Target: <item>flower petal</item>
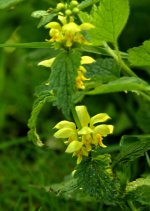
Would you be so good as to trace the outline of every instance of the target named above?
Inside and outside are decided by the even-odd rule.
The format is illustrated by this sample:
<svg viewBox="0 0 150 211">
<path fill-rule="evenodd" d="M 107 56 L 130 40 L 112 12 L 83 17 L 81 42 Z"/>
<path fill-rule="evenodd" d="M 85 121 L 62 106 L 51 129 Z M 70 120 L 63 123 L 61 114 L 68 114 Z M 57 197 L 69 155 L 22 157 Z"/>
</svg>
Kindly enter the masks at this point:
<svg viewBox="0 0 150 211">
<path fill-rule="evenodd" d="M 44 60 L 38 63 L 38 67 L 39 66 L 51 67 L 55 59 L 55 57 L 47 60 Z"/>
<path fill-rule="evenodd" d="M 82 129 L 78 131 L 78 134 L 81 135 L 91 134 L 93 131 L 91 128 L 87 127 L 83 127 Z"/>
<path fill-rule="evenodd" d="M 72 153 L 78 151 L 82 148 L 83 144 L 82 142 L 76 141 L 72 141 L 68 146 L 65 152 L 70 153 Z"/>
<path fill-rule="evenodd" d="M 61 25 L 57 22 L 51 22 L 47 24 L 46 23 L 45 28 L 51 28 L 61 30 Z"/>
<path fill-rule="evenodd" d="M 103 125 L 99 125 L 94 128 L 94 133 L 98 133 L 102 136 L 104 137 L 108 135 L 108 134 L 112 134 L 113 133 L 113 129 L 114 129 L 113 125 L 109 125 L 101 124 Z"/>
<path fill-rule="evenodd" d="M 90 121 L 90 117 L 88 112 L 86 106 L 77 106 L 75 107 L 77 114 L 77 115 L 81 124 L 82 127 L 88 126 L 88 124 Z"/>
<path fill-rule="evenodd" d="M 91 58 L 93 57 L 87 56 L 82 56 L 81 59 L 81 64 L 90 64 L 96 61 L 94 60 L 96 59 Z"/>
<path fill-rule="evenodd" d="M 93 27 L 95 26 L 90 23 L 84 23 L 80 25 L 80 29 L 84 31 L 85 30 L 89 30 L 93 28 L 95 28 Z"/>
<path fill-rule="evenodd" d="M 74 130 L 70 128 L 63 128 L 59 130 L 54 134 L 55 139 L 56 138 L 68 138 L 72 136 L 75 136 L 76 138 L 76 135 Z"/>
<path fill-rule="evenodd" d="M 61 121 L 57 124 L 56 124 L 54 128 L 59 129 L 66 128 L 70 128 L 74 130 L 76 129 L 76 127 L 75 123 L 65 120 L 64 120 L 62 121 Z"/>
<path fill-rule="evenodd" d="M 92 117 L 90 121 L 90 125 L 93 125 L 100 122 L 104 122 L 108 120 L 109 118 L 110 120 L 110 116 L 108 114 L 104 113 L 100 113 Z"/>
</svg>

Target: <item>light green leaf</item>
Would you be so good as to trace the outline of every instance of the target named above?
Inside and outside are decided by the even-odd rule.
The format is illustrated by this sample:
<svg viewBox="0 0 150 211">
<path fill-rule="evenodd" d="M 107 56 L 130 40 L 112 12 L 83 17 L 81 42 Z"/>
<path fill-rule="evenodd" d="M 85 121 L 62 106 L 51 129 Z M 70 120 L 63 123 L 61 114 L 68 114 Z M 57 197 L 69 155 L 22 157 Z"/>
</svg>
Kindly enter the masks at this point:
<svg viewBox="0 0 150 211">
<path fill-rule="evenodd" d="M 119 154 L 114 161 L 113 165 L 120 164 L 120 163 L 124 163 L 135 160 L 136 159 L 141 156 L 144 156 L 144 153 L 150 149 L 150 135 L 126 135 L 121 138 L 120 147 L 120 152 Z"/>
<path fill-rule="evenodd" d="M 138 67 L 150 67 L 150 40 L 146 41 L 141 46 L 132 48 L 128 50 L 129 55 L 128 59 L 129 57 L 129 63 L 130 61 L 131 65 Z"/>
<path fill-rule="evenodd" d="M 45 42 L 32 42 L 28 43 L 6 43 L 0 44 L 0 47 L 9 47 L 24 48 L 53 48 L 53 45 L 51 43 Z"/>
<path fill-rule="evenodd" d="M 150 176 L 145 177 L 147 178 L 140 178 L 132 182 L 128 183 L 127 187 L 126 188 L 126 196 L 129 200 L 136 201 L 142 204 L 143 205 L 149 205 L 150 207 Z"/>
<path fill-rule="evenodd" d="M 92 13 L 93 19 L 92 23 L 95 25 L 95 29 L 90 30 L 89 33 L 90 37 L 92 38 L 92 42 L 97 45 L 98 45 L 103 41 L 109 42 L 116 43 L 117 40 L 127 21 L 129 14 L 129 4 L 128 0 L 102 0 L 100 3 L 100 5 L 97 10 L 94 10 L 93 15 Z"/>
<path fill-rule="evenodd" d="M 10 7 L 14 5 L 23 1 L 24 0 L 0 0 L 0 9 L 4 9 L 8 7 Z"/>
<path fill-rule="evenodd" d="M 80 60 L 81 56 L 79 52 L 75 50 L 72 50 L 68 52 L 66 51 L 64 51 L 58 55 L 52 65 L 51 70 L 50 81 L 51 89 L 53 90 L 54 94 L 56 97 L 56 104 L 62 111 L 66 117 L 69 117 L 71 106 L 72 108 L 73 102 L 73 95 L 75 94 L 76 90 L 76 84 L 77 68 L 78 70 L 80 64 Z"/>
<path fill-rule="evenodd" d="M 115 80 L 106 84 L 100 85 L 98 86 L 93 90 L 86 93 L 84 94 L 91 95 L 100 94 L 116 92 L 127 91 L 134 91 L 132 92 L 141 91 L 150 91 L 150 87 L 146 82 L 139 78 L 133 77 L 122 77 L 122 78 Z"/>
<path fill-rule="evenodd" d="M 39 11 L 35 11 L 30 15 L 35 18 L 40 18 L 44 16 L 47 16 L 49 13 L 47 11 L 43 10 L 37 10 Z"/>
<path fill-rule="evenodd" d="M 28 121 L 29 132 L 28 133 L 29 140 L 33 141 L 36 145 L 40 146 L 44 146 L 43 145 L 42 141 L 41 141 L 36 129 L 37 121 L 38 116 L 45 103 L 49 101 L 50 102 L 54 101 L 54 95 L 53 97 L 50 93 L 50 91 L 49 87 L 45 86 L 45 90 L 42 90 L 39 94 L 38 98 L 35 101 L 33 105 L 33 107 L 30 118 Z"/>
</svg>

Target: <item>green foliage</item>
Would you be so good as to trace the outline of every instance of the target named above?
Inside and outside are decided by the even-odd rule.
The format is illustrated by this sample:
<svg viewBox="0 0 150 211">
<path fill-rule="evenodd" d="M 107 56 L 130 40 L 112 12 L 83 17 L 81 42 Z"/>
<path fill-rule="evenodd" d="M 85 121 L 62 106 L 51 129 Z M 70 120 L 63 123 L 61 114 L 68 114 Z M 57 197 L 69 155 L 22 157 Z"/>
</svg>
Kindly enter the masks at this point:
<svg viewBox="0 0 150 211">
<path fill-rule="evenodd" d="M 112 81 L 118 78 L 119 78 L 120 74 L 120 68 L 119 66 L 113 59 L 109 58 L 104 58 L 106 59 L 98 58 L 93 64 L 89 65 L 86 66 L 87 72 L 86 76 L 92 79 L 92 80 L 97 81 L 97 83 L 103 82 L 101 83 L 106 83 L 110 81 Z"/>
<path fill-rule="evenodd" d="M 129 14 L 129 5 L 128 0 L 103 0 L 100 2 L 100 6 L 96 9 L 94 11 L 92 14 L 92 19 L 90 18 L 88 18 L 92 20 L 92 23 L 95 27 L 95 29 L 91 30 L 89 34 L 91 40 L 92 39 L 93 40 L 95 45 L 100 45 L 103 41 L 107 42 L 111 42 L 115 44 L 116 44 L 116 42 L 127 21 Z M 87 18 L 86 14 L 84 18 L 84 16 L 81 16 L 83 20 Z"/>
<path fill-rule="evenodd" d="M 143 45 L 139 46 L 140 47 L 135 47 L 128 50 L 129 56 L 129 61 L 131 64 L 132 65 L 136 67 L 146 67 L 144 68 L 149 67 L 150 69 L 150 40 L 148 40 L 144 42 Z"/>
<path fill-rule="evenodd" d="M 140 178 L 132 182 L 128 183 L 127 187 L 126 188 L 126 195 L 127 199 L 132 200 L 138 202 L 143 205 L 149 205 L 150 207 L 150 176 L 148 176 L 144 178 Z"/>
<path fill-rule="evenodd" d="M 37 119 L 40 112 L 46 102 L 50 102 L 54 101 L 54 96 L 51 95 L 49 87 L 45 86 L 45 90 L 42 90 L 39 95 L 37 99 L 35 101 L 33 105 L 33 107 L 30 119 L 29 118 L 28 125 L 29 129 L 30 129 L 28 133 L 29 140 L 32 140 L 35 144 L 39 146 L 43 146 L 43 144 L 37 132 L 36 126 L 37 122 Z M 47 87 L 47 91 L 46 89 Z"/>
<path fill-rule="evenodd" d="M 133 77 L 122 77 L 118 79 L 116 79 L 106 84 L 100 85 L 99 85 L 96 87 L 91 91 L 87 92 L 87 94 L 93 95 L 97 94 L 110 93 L 114 92 L 118 92 L 125 91 L 123 92 L 130 91 L 134 92 L 138 94 L 138 91 L 143 91 L 141 90 L 148 91 L 150 90 L 150 86 L 143 80 L 139 78 Z"/>
<path fill-rule="evenodd" d="M 119 164 L 124 163 L 128 162 L 133 161 L 139 157 L 144 156 L 144 153 L 150 150 L 150 135 L 126 135 L 121 138 L 120 145 L 120 152 L 116 158 L 115 159 L 113 165 L 121 165 Z"/>
<path fill-rule="evenodd" d="M 50 79 L 49 78 L 50 82 L 51 89 L 53 90 L 55 97 L 56 95 L 56 100 L 55 104 L 57 105 L 59 109 L 62 109 L 62 111 L 66 117 L 69 117 L 71 108 L 73 105 L 73 95 L 75 94 L 76 90 L 76 83 L 77 69 L 79 68 L 80 64 L 80 58 L 81 56 L 79 52 L 75 50 L 72 50 L 68 52 L 66 51 L 64 51 L 57 56 L 53 64 L 52 65 Z"/>
<path fill-rule="evenodd" d="M 119 191 L 119 185 L 113 175 L 110 164 L 111 162 L 110 155 L 108 154 L 104 154 L 106 155 L 100 155 L 96 156 L 93 160 L 88 159 L 76 167 L 75 177 L 77 180 L 77 184 L 81 190 L 87 194 L 95 198 L 100 201 L 102 201 L 106 203 L 111 204 L 117 203 Z"/>
<path fill-rule="evenodd" d="M 0 0 L 0 9 L 4 9 L 8 7 L 14 6 L 14 5 L 23 1 L 24 0 L 6 0 L 8 1 L 4 0 Z"/>
</svg>

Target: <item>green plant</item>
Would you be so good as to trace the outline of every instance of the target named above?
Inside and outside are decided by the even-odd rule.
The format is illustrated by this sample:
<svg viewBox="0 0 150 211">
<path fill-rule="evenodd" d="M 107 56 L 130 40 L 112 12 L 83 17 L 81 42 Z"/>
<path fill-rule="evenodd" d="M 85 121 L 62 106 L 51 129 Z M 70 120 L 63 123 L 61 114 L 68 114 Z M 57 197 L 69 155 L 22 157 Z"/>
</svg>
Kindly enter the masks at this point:
<svg viewBox="0 0 150 211">
<path fill-rule="evenodd" d="M 77 164 L 71 174 L 67 177 L 65 181 L 59 184 L 52 184 L 51 189 L 54 193 L 67 199 L 70 198 L 87 202 L 92 201 L 100 202 L 102 209 L 107 205 L 107 208 L 118 207 L 123 210 L 138 210 L 147 209 L 150 205 L 149 194 L 150 190 L 148 169 L 150 168 L 150 161 L 148 153 L 150 146 L 149 124 L 150 120 L 149 104 L 150 100 L 150 88 L 147 77 L 142 75 L 138 70 L 142 71 L 149 76 L 150 60 L 150 40 L 146 40 L 142 45 L 128 49 L 127 52 L 120 51 L 118 40 L 121 33 L 125 27 L 130 13 L 130 5 L 128 0 L 86 0 L 81 2 L 73 1 L 62 2 L 47 11 L 41 10 L 33 12 L 32 16 L 36 18 L 40 18 L 39 27 L 44 26 L 49 30 L 50 37 L 45 42 L 13 44 L 2 44 L 0 46 L 44 48 L 50 49 L 53 55 L 49 58 L 41 62 L 37 65 L 48 67 L 50 71 L 49 78 L 36 90 L 36 98 L 28 125 L 30 130 L 28 131 L 29 139 L 39 146 L 43 146 L 46 144 L 41 139 L 37 132 L 37 121 L 40 111 L 47 102 L 61 110 L 66 119 L 56 124 L 55 128 L 58 129 L 54 135 L 57 138 L 63 138 L 68 145 L 66 152 L 71 153 L 77 157 Z M 96 113 L 90 104 L 86 100 L 86 96 L 94 96 L 92 99 L 97 95 L 101 95 L 101 110 Z M 96 125 L 110 119 L 110 115 L 106 113 L 117 113 L 117 109 L 114 108 L 114 104 L 121 107 L 120 115 L 114 115 L 111 121 L 114 121 L 113 125 Z M 122 137 L 113 143 L 109 140 L 114 139 L 112 134 L 108 139 L 106 136 L 113 133 L 113 128 L 119 131 L 119 126 Z M 144 161 L 146 170 L 137 172 L 136 169 L 132 170 L 134 165 L 140 165 L 140 160 L 143 155 L 145 156 Z M 109 99 L 105 100 L 107 96 L 112 96 L 115 103 L 109 101 Z M 125 136 L 124 129 L 132 128 L 131 134 L 129 131 Z M 87 109 L 88 105 L 93 115 L 91 119 Z M 119 95 L 112 95 L 118 92 L 122 92 L 127 94 Z M 105 110 L 105 101 L 109 103 L 109 107 Z M 118 118 L 115 125 L 114 118 Z M 129 105 L 125 105 L 128 100 Z M 125 108 L 125 113 L 121 108 Z M 134 106 L 138 106 L 138 110 Z"/>
</svg>

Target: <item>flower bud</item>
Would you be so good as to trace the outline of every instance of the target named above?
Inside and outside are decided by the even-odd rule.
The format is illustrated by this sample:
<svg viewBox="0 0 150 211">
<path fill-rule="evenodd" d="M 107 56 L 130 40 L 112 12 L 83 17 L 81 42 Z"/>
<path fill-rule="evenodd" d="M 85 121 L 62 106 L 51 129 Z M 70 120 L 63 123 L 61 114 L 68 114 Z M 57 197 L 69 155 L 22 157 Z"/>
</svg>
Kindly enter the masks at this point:
<svg viewBox="0 0 150 211">
<path fill-rule="evenodd" d="M 58 3 L 56 7 L 57 10 L 60 11 L 65 8 L 65 4 L 63 3 Z"/>
<path fill-rule="evenodd" d="M 67 16 L 70 16 L 72 13 L 73 12 L 69 9 L 68 8 L 65 12 L 66 17 Z"/>
<path fill-rule="evenodd" d="M 70 2 L 70 6 L 72 7 L 76 7 L 78 4 L 78 2 L 74 0 Z"/>
<path fill-rule="evenodd" d="M 72 8 L 74 9 L 72 10 L 74 14 L 80 13 L 78 12 L 80 11 L 79 8 L 75 7 L 76 8 Z"/>
</svg>

